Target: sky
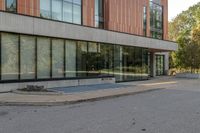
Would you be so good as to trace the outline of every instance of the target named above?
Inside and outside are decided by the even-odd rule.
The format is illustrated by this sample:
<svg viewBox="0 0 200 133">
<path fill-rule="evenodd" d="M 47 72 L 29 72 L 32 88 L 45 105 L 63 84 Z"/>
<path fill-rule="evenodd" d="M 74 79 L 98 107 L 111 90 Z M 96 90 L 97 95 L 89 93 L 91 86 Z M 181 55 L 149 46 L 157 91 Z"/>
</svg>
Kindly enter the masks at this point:
<svg viewBox="0 0 200 133">
<path fill-rule="evenodd" d="M 180 13 L 183 11 L 187 10 L 189 7 L 199 2 L 200 2 L 200 0 L 168 0 L 169 7 L 168 11 L 169 9 L 169 18 L 168 18 L 170 22 L 173 18 L 174 18 Z"/>
</svg>

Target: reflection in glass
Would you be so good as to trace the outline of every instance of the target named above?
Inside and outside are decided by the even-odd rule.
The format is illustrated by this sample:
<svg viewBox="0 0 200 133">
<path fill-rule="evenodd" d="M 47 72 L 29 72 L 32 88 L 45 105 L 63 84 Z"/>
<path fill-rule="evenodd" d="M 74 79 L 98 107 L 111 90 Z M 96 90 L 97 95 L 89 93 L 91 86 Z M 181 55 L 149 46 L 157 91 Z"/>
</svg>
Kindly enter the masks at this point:
<svg viewBox="0 0 200 133">
<path fill-rule="evenodd" d="M 23 79 L 34 79 L 35 77 L 35 37 L 29 36 L 20 36 L 20 78 Z"/>
<path fill-rule="evenodd" d="M 55 78 L 63 78 L 64 76 L 64 40 L 60 39 L 52 39 L 52 77 Z"/>
<path fill-rule="evenodd" d="M 88 76 L 98 76 L 100 74 L 99 67 L 100 61 L 99 63 L 100 55 L 99 49 L 98 46 L 100 46 L 96 43 L 89 42 L 88 45 Z"/>
<path fill-rule="evenodd" d="M 37 40 L 37 78 L 40 79 L 46 79 L 50 78 L 50 38 L 40 37 L 38 37 Z"/>
<path fill-rule="evenodd" d="M 13 12 L 17 12 L 17 8 L 16 3 L 17 5 L 16 0 L 6 0 L 6 11 Z"/>
<path fill-rule="evenodd" d="M 62 0 L 52 0 L 52 19 L 57 20 L 62 20 Z"/>
<path fill-rule="evenodd" d="M 104 26 L 104 0 L 95 0 L 95 27 L 102 28 L 103 30 Z"/>
<path fill-rule="evenodd" d="M 44 18 L 51 18 L 51 0 L 40 0 L 40 16 Z"/>
<path fill-rule="evenodd" d="M 101 43 L 100 46 L 100 55 L 101 53 L 100 58 L 100 62 L 101 62 L 100 66 L 101 74 L 102 76 L 106 76 L 107 74 L 107 76 L 115 74 L 113 72 L 113 64 L 114 66 L 113 61 L 113 56 L 114 52 L 113 54 L 114 50 L 113 52 L 114 48 L 114 45 L 106 44 Z"/>
<path fill-rule="evenodd" d="M 19 52 L 18 48 L 19 36 L 14 34 L 12 34 L 2 33 L 1 44 L 1 76 L 2 80 L 16 80 L 18 79 L 19 69 Z"/>
<path fill-rule="evenodd" d="M 163 7 L 160 5 L 156 3 L 153 3 L 157 1 L 150 1 L 150 23 L 151 37 L 159 39 L 163 39 Z M 157 2 L 159 2 L 158 0 Z"/>
<path fill-rule="evenodd" d="M 87 42 L 78 41 L 77 50 L 77 71 L 78 77 L 86 77 L 87 75 Z"/>
<path fill-rule="evenodd" d="M 114 74 L 117 82 L 118 81 L 123 81 L 123 63 L 122 65 L 123 58 L 122 60 L 123 54 L 122 56 L 123 52 L 122 54 L 123 50 L 123 47 L 119 45 L 115 45 L 114 54 Z"/>
<path fill-rule="evenodd" d="M 73 4 L 73 23 L 77 24 L 81 24 L 81 6 L 79 5 Z"/>
<path fill-rule="evenodd" d="M 66 77 L 70 78 L 71 77 L 76 77 L 76 41 L 74 41 L 66 40 L 65 45 L 65 57 L 66 55 L 65 62 L 65 73 Z"/>
<path fill-rule="evenodd" d="M 166 56 L 162 55 L 156 55 L 156 75 L 159 76 L 164 75 L 164 57 Z"/>
<path fill-rule="evenodd" d="M 72 23 L 73 21 L 72 12 L 73 14 L 72 7 L 73 4 L 72 3 L 67 1 L 68 0 L 64 0 L 63 5 L 63 20 L 67 22 L 71 22 Z"/>
</svg>

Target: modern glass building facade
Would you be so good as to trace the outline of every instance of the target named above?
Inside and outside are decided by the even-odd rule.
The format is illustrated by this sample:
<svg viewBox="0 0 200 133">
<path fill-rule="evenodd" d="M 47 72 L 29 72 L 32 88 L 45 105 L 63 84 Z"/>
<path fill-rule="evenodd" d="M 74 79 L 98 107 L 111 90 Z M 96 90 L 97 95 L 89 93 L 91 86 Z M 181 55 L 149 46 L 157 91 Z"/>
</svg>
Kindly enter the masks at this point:
<svg viewBox="0 0 200 133">
<path fill-rule="evenodd" d="M 177 46 L 175 42 L 167 41 L 167 0 L 101 0 L 0 0 L 0 79 L 0 92 L 7 84 L 10 88 L 15 88 L 35 83 L 43 85 L 46 84 L 47 87 L 72 86 L 97 82 L 97 83 L 112 82 L 116 82 L 143 80 L 149 79 L 149 77 L 166 74 L 168 70 L 167 52 L 176 50 Z"/>
<path fill-rule="evenodd" d="M 148 54 L 148 50 L 144 48 L 126 46 L 122 46 L 118 45 L 94 42 L 80 41 L 64 39 L 46 37 L 25 35 L 21 34 L 6 33 L 2 32 L 1 35 L 1 81 L 40 80 L 57 79 L 80 78 L 89 78 L 102 77 L 115 76 L 117 81 L 128 81 L 137 80 L 148 79 L 149 73 Z"/>
</svg>

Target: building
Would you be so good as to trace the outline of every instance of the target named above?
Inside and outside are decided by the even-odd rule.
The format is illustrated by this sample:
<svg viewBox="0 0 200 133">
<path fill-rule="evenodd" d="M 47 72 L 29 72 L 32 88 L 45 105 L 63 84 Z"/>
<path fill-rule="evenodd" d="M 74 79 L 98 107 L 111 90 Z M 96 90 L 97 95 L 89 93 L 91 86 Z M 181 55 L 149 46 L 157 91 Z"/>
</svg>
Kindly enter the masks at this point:
<svg viewBox="0 0 200 133">
<path fill-rule="evenodd" d="M 168 62 L 168 52 L 177 50 L 177 44 L 168 40 L 168 0 L 0 0 L 0 66 L 0 91 L 19 88 L 32 84 L 43 85 L 48 88 L 55 87 L 70 86 L 99 83 L 131 81 L 136 80 L 143 80 L 156 76 L 167 74 L 169 69 Z"/>
</svg>

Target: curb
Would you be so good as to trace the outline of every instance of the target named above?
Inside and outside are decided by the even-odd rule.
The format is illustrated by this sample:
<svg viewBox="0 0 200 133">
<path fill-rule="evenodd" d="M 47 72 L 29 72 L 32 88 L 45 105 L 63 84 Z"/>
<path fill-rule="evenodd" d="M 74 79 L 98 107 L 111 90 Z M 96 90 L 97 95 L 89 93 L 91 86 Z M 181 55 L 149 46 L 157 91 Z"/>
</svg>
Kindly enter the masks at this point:
<svg viewBox="0 0 200 133">
<path fill-rule="evenodd" d="M 91 102 L 103 100 L 114 98 L 116 98 L 124 96 L 135 95 L 137 94 L 150 92 L 155 91 L 162 90 L 166 88 L 155 88 L 157 89 L 152 89 L 139 91 L 126 93 L 111 95 L 107 96 L 95 97 L 96 98 L 83 99 L 72 101 L 67 101 L 51 102 L 0 102 L 0 106 L 61 106 L 65 105 L 76 104 L 84 102 Z"/>
</svg>

